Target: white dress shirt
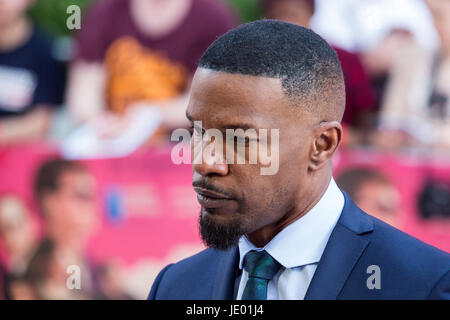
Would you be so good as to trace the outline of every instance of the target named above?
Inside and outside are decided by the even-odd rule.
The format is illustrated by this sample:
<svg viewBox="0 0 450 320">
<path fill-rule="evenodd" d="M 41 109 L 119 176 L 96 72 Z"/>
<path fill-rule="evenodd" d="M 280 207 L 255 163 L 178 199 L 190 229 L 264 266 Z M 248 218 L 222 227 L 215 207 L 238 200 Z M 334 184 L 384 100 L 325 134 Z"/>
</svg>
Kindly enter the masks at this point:
<svg viewBox="0 0 450 320">
<path fill-rule="evenodd" d="M 242 271 L 239 281 L 237 300 L 241 299 L 248 277 L 248 273 L 243 267 L 244 257 L 250 250 L 265 250 L 283 266 L 268 284 L 267 300 L 303 300 L 329 238 L 341 214 L 344 204 L 344 196 L 332 177 L 328 188 L 317 204 L 307 213 L 299 219 L 289 225 L 280 232 L 263 248 L 256 248 L 244 234 L 239 241 L 239 248 L 240 258 L 239 267 Z"/>
</svg>

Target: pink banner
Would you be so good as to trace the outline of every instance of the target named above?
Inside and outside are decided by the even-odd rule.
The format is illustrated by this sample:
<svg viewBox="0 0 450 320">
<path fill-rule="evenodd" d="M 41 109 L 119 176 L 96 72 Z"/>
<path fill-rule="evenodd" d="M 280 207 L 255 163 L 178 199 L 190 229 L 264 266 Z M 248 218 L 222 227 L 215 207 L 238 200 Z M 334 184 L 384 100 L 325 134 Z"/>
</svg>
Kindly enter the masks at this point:
<svg viewBox="0 0 450 320">
<path fill-rule="evenodd" d="M 143 259 L 150 259 L 156 271 L 163 265 L 199 250 L 203 247 L 198 234 L 197 224 L 199 212 L 199 206 L 191 186 L 192 170 L 190 165 L 174 165 L 170 158 L 170 148 L 145 150 L 126 158 L 102 160 L 90 160 L 84 162 L 97 179 L 99 188 L 98 212 L 101 223 L 89 246 L 89 255 L 96 261 L 119 257 L 129 267 Z M 347 168 L 358 166 L 374 168 L 387 175 L 398 189 L 401 197 L 400 227 L 406 232 L 428 243 L 450 252 L 450 219 L 432 220 L 426 221 L 419 216 L 416 201 L 419 191 L 426 178 L 430 175 L 450 180 L 450 161 L 445 161 L 389 155 L 382 155 L 360 151 L 345 151 L 338 154 L 334 161 L 335 176 Z M 33 197 L 31 188 L 35 171 L 44 160 L 57 154 L 57 149 L 48 145 L 33 145 L 5 149 L 0 152 L 0 194 L 12 193 L 21 196 L 34 214 L 35 220 L 40 221 Z"/>
</svg>

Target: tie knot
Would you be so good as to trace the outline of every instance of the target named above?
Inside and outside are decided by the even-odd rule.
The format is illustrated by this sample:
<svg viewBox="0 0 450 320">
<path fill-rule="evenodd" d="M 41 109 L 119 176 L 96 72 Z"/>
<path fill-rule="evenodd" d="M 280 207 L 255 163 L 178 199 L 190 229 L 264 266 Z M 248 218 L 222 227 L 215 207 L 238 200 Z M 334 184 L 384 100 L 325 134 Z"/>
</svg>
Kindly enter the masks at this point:
<svg viewBox="0 0 450 320">
<path fill-rule="evenodd" d="M 271 255 L 264 250 L 262 251 L 255 251 L 253 250 L 248 252 L 245 256 L 244 262 L 244 266 L 245 270 L 249 273 L 249 277 L 259 278 L 267 280 L 271 280 L 281 267 L 281 264 L 274 259 Z"/>
</svg>

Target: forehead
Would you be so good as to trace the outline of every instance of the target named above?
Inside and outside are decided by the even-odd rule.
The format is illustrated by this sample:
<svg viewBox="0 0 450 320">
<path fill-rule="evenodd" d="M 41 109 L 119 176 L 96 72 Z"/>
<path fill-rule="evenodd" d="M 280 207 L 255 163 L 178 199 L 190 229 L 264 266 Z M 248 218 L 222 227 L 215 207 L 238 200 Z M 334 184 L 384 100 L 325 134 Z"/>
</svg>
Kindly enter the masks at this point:
<svg viewBox="0 0 450 320">
<path fill-rule="evenodd" d="M 292 108 L 289 108 L 287 97 L 283 93 L 280 79 L 220 72 L 199 68 L 196 73 L 192 83 L 190 99 L 186 113 L 193 120 L 202 121 L 204 127 L 219 128 L 241 125 L 256 128 L 278 128 L 284 123 L 292 118 Z"/>
<path fill-rule="evenodd" d="M 88 172 L 83 169 L 72 169 L 68 170 L 62 174 L 59 181 L 61 185 L 73 187 L 77 189 L 84 190 L 90 190 L 95 187 L 95 180 L 93 176 Z"/>
</svg>

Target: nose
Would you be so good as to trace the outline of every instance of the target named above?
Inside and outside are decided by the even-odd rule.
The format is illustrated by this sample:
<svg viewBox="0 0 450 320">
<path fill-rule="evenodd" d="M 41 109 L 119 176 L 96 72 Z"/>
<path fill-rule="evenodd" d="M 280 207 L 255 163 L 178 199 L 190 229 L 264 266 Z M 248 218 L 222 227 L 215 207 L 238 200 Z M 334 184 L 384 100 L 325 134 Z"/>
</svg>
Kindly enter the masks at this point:
<svg viewBox="0 0 450 320">
<path fill-rule="evenodd" d="M 197 158 L 194 154 L 193 171 L 203 176 L 208 176 L 215 175 L 224 176 L 228 175 L 229 171 L 229 166 L 224 159 L 223 150 L 217 150 L 213 141 L 208 143 L 204 144 L 202 150 L 198 152 L 200 153 Z M 199 157 L 201 154 L 201 159 L 199 162 Z"/>
</svg>

